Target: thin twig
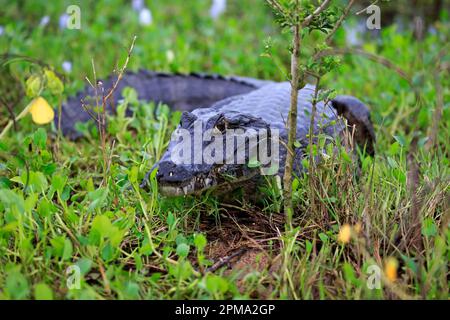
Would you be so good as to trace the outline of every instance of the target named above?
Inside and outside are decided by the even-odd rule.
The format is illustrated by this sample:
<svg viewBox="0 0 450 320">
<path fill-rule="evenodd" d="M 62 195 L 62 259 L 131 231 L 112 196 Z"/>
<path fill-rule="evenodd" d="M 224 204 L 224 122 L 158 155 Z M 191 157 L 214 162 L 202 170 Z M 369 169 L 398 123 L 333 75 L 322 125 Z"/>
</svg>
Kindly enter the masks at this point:
<svg viewBox="0 0 450 320">
<path fill-rule="evenodd" d="M 333 29 L 327 36 L 325 40 L 325 43 L 329 46 L 334 35 L 337 31 L 345 19 L 348 15 L 353 4 L 354 4 L 355 0 L 350 0 L 346 8 L 345 8 L 343 13 L 335 25 Z"/>
<path fill-rule="evenodd" d="M 231 254 L 231 255 L 220 258 L 219 260 L 210 267 L 206 269 L 206 272 L 213 272 L 219 269 L 223 266 L 228 264 L 232 259 L 241 255 L 247 251 L 249 249 L 247 248 L 242 248 Z"/>
<path fill-rule="evenodd" d="M 359 15 L 364 12 L 370 7 L 377 4 L 379 0 L 375 0 L 372 4 L 361 10 L 356 13 L 356 15 Z"/>
<path fill-rule="evenodd" d="M 389 60 L 385 58 L 368 52 L 360 49 L 340 48 L 332 48 L 334 49 L 325 50 L 321 52 L 318 56 L 319 58 L 324 56 L 333 55 L 340 54 L 338 55 L 351 54 L 363 56 L 373 61 L 383 65 L 388 68 L 394 71 L 409 83 L 411 87 L 414 87 L 412 83 L 412 79 L 406 72 Z"/>
<path fill-rule="evenodd" d="M 134 36 L 132 42 L 132 43 L 128 51 L 127 57 L 125 62 L 122 68 L 119 70 L 118 77 L 112 88 L 110 89 L 108 93 L 103 99 L 106 101 L 109 99 L 117 87 L 118 84 L 123 76 L 124 73 L 126 69 L 134 47 L 137 36 Z"/>
<path fill-rule="evenodd" d="M 441 81 L 440 79 L 440 75 L 442 67 L 441 60 L 446 54 L 449 46 L 444 46 L 439 52 L 437 56 L 436 61 L 434 65 L 436 66 L 434 72 L 433 71 L 436 96 L 436 105 L 433 116 L 433 120 L 428 135 L 429 139 L 426 145 L 426 149 L 429 150 L 436 145 L 439 127 L 443 111 L 444 103 L 444 99 Z"/>
<path fill-rule="evenodd" d="M 84 99 L 81 99 L 81 104 L 82 108 L 86 111 L 91 118 L 98 123 L 99 123 L 99 120 L 95 114 L 93 113 L 92 112 L 87 106 L 84 101 Z"/>
<path fill-rule="evenodd" d="M 302 23 L 301 27 L 303 28 L 308 26 L 314 18 L 315 17 L 325 10 L 329 5 L 331 1 L 332 0 L 326 0 L 318 7 L 317 7 L 315 11 L 307 17 L 306 17 Z"/>
<path fill-rule="evenodd" d="M 283 8 L 279 3 L 277 0 L 266 0 L 269 5 L 274 9 L 285 17 L 286 17 L 286 14 Z"/>
</svg>

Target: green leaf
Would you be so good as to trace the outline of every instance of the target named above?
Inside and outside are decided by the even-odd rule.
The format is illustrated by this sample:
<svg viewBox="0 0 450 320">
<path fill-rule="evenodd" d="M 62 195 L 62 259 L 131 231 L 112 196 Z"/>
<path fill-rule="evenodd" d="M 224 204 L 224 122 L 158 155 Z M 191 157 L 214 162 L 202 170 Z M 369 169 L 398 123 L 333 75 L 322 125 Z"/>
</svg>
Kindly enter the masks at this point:
<svg viewBox="0 0 450 320">
<path fill-rule="evenodd" d="M 36 300 L 53 300 L 53 293 L 50 287 L 44 283 L 39 283 L 34 286 L 34 295 Z"/>
<path fill-rule="evenodd" d="M 124 291 L 127 297 L 127 298 L 131 299 L 135 299 L 135 300 L 139 298 L 139 285 L 136 283 L 131 281 L 127 281 L 125 284 L 125 289 Z"/>
<path fill-rule="evenodd" d="M 11 181 L 6 177 L 0 177 L 0 189 L 4 189 L 3 188 L 7 189 L 11 187 Z"/>
<path fill-rule="evenodd" d="M 73 251 L 73 247 L 72 243 L 69 238 L 68 240 L 66 237 L 64 244 L 64 248 L 63 251 L 62 260 L 69 260 L 72 256 Z"/>
<path fill-rule="evenodd" d="M 306 251 L 308 254 L 312 252 L 313 246 L 312 242 L 308 240 L 307 241 L 306 239 L 305 244 Z"/>
<path fill-rule="evenodd" d="M 189 245 L 188 245 L 184 243 L 180 243 L 177 247 L 176 251 L 179 257 L 180 256 L 182 258 L 188 257 L 187 256 L 189 252 Z"/>
<path fill-rule="evenodd" d="M 91 232 L 97 232 L 100 236 L 107 237 L 110 235 L 113 230 L 113 227 L 111 222 L 109 218 L 105 215 L 100 215 L 95 217 L 92 223 L 91 230 Z"/>
<path fill-rule="evenodd" d="M 136 183 L 138 179 L 138 167 L 136 166 L 134 166 L 130 169 L 129 174 L 129 181 L 132 183 Z"/>
<path fill-rule="evenodd" d="M 8 189 L 0 189 L 0 202 L 3 204 L 5 208 L 9 208 L 11 210 L 14 206 L 18 209 L 21 214 L 25 211 L 25 202 L 22 195 L 20 195 Z"/>
<path fill-rule="evenodd" d="M 345 277 L 346 281 L 350 283 L 355 285 L 358 284 L 354 269 L 353 269 L 352 265 L 347 262 L 345 262 L 343 266 L 343 270 Z"/>
<path fill-rule="evenodd" d="M 406 143 L 406 140 L 404 136 L 396 135 L 394 135 L 394 139 L 398 142 L 401 147 L 405 147 Z"/>
<path fill-rule="evenodd" d="M 229 286 L 227 281 L 221 277 L 216 275 L 208 275 L 206 279 L 206 288 L 209 292 L 214 293 L 225 293 L 229 290 L 228 289 Z"/>
<path fill-rule="evenodd" d="M 47 86 L 50 91 L 53 95 L 58 95 L 62 94 L 64 90 L 64 86 L 61 80 L 56 75 L 52 70 L 47 69 L 44 71 L 46 78 L 47 82 Z"/>
<path fill-rule="evenodd" d="M 29 285 L 27 279 L 20 272 L 20 267 L 15 267 L 9 271 L 6 280 L 6 289 L 13 299 L 26 299 L 30 292 Z"/>
<path fill-rule="evenodd" d="M 202 234 L 195 234 L 194 237 L 194 244 L 198 251 L 201 251 L 206 247 L 207 241 L 206 237 Z"/>
<path fill-rule="evenodd" d="M 42 198 L 42 199 L 39 204 L 38 207 L 37 211 L 40 216 L 44 217 L 48 217 L 53 213 L 55 208 L 52 202 L 51 202 L 45 198 Z"/>
<path fill-rule="evenodd" d="M 180 243 L 185 243 L 187 244 L 188 242 L 185 236 L 181 234 L 178 234 L 176 237 L 175 241 L 177 245 L 182 244 Z"/>
<path fill-rule="evenodd" d="M 76 264 L 80 269 L 81 274 L 85 275 L 86 274 L 89 272 L 92 266 L 92 260 L 85 258 L 80 258 L 76 263 Z"/>
<path fill-rule="evenodd" d="M 48 188 L 48 184 L 47 180 L 45 176 L 42 172 L 36 172 L 30 171 L 29 174 L 30 174 L 29 179 L 29 186 L 32 191 L 37 192 L 45 192 Z M 26 181 L 26 177 L 25 177 L 21 179 L 23 180 L 21 181 Z"/>
<path fill-rule="evenodd" d="M 38 194 L 34 193 L 31 193 L 27 198 L 25 201 L 25 211 L 30 213 L 35 207 L 36 204 L 38 199 Z"/>
<path fill-rule="evenodd" d="M 54 254 L 57 256 L 61 256 L 63 252 L 64 247 L 64 243 L 65 237 L 61 236 L 57 237 L 56 237 L 50 240 L 51 246 L 52 244 Z"/>
<path fill-rule="evenodd" d="M 294 178 L 292 182 L 292 191 L 295 192 L 297 191 L 300 183 L 298 179 L 296 178 Z"/>
<path fill-rule="evenodd" d="M 110 261 L 114 256 L 114 249 L 109 241 L 103 248 L 101 252 L 101 256 L 104 261 Z"/>
<path fill-rule="evenodd" d="M 31 98 L 35 98 L 35 97 L 39 96 L 42 86 L 42 80 L 40 75 L 36 74 L 32 74 L 26 81 L 25 85 L 26 89 L 26 95 Z"/>
<path fill-rule="evenodd" d="M 389 149 L 389 154 L 392 156 L 399 154 L 401 150 L 401 146 L 399 142 L 398 143 L 397 141 L 392 144 L 391 145 Z"/>
<path fill-rule="evenodd" d="M 323 242 L 327 242 L 329 237 L 324 233 L 319 233 L 319 237 L 322 241 Z"/>
<path fill-rule="evenodd" d="M 167 224 L 170 226 L 168 227 L 173 227 L 175 222 L 175 218 L 172 212 L 169 212 L 167 218 Z"/>
<path fill-rule="evenodd" d="M 432 218 L 425 218 L 423 222 L 422 229 L 422 234 L 427 237 L 431 237 L 436 236 L 438 230 L 436 225 Z"/>
<path fill-rule="evenodd" d="M 135 89 L 127 86 L 122 90 L 122 94 L 124 98 L 125 101 L 132 104 L 136 104 L 139 102 L 138 99 L 138 95 Z"/>
<path fill-rule="evenodd" d="M 56 174 L 52 176 L 52 186 L 58 193 L 62 193 L 63 190 L 67 181 L 67 177 L 65 176 L 61 176 Z"/>
<path fill-rule="evenodd" d="M 88 193 L 88 198 L 92 201 L 88 208 L 88 211 L 91 211 L 97 208 L 101 208 L 105 203 L 108 195 L 108 189 L 103 187 Z"/>
<path fill-rule="evenodd" d="M 46 130 L 42 128 L 38 128 L 34 134 L 33 137 L 33 143 L 41 149 L 45 149 L 47 140 L 47 135 Z"/>
</svg>

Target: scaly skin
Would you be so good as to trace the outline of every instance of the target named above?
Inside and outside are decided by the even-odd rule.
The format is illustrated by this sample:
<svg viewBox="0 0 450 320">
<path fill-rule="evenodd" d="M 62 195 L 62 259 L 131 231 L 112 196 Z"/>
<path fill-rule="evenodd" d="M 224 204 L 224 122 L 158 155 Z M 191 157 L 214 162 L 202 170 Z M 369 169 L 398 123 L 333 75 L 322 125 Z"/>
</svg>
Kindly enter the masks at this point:
<svg viewBox="0 0 450 320">
<path fill-rule="evenodd" d="M 136 73 L 127 73 L 116 90 L 113 101 L 116 103 L 120 98 L 122 89 L 127 86 L 135 88 L 140 100 L 162 102 L 177 110 L 184 111 L 179 125 L 165 153 L 152 169 L 158 168 L 157 179 L 160 193 L 170 196 L 198 194 L 206 190 L 213 189 L 219 192 L 231 190 L 260 176 L 260 169 L 248 165 L 249 159 L 247 154 L 243 164 L 225 164 L 225 154 L 222 159 L 211 164 L 190 162 L 185 164 L 175 163 L 172 157 L 178 142 L 180 128 L 187 130 L 192 138 L 195 125 L 200 125 L 201 131 L 214 130 L 218 136 L 214 139 L 221 139 L 226 146 L 224 133 L 229 129 L 240 129 L 246 133 L 264 129 L 271 134 L 278 130 L 280 139 L 285 142 L 279 144 L 279 168 L 275 173 L 281 175 L 283 171 L 286 153 L 285 143 L 287 139 L 286 121 L 290 105 L 290 85 L 287 81 L 279 83 L 248 78 L 228 77 L 195 74 L 187 75 L 173 75 L 143 71 Z M 318 102 L 314 128 L 315 133 L 322 132 L 334 138 L 343 133 L 346 123 L 338 114 L 346 119 L 348 124 L 355 127 L 355 141 L 371 155 L 374 151 L 373 146 L 375 139 L 369 112 L 366 106 L 356 98 L 348 96 L 339 96 L 326 105 L 322 102 Z M 308 85 L 299 91 L 298 104 L 297 139 L 302 146 L 296 150 L 294 170 L 298 173 L 302 170 L 301 163 L 307 145 L 314 87 Z M 62 122 L 63 133 L 75 139 L 79 134 L 74 130 L 74 122 L 79 121 L 86 121 L 90 118 L 86 113 L 80 112 L 79 102 L 81 98 L 93 94 L 93 89 L 87 89 L 63 105 Z M 201 152 L 212 145 L 212 140 L 201 143 Z M 108 88 L 114 79 L 105 80 L 104 88 Z M 233 143 L 232 148 L 236 151 L 238 145 Z M 196 153 L 193 148 L 192 157 Z M 245 144 L 247 152 L 249 145 Z M 257 147 L 261 147 L 260 140 Z"/>
</svg>

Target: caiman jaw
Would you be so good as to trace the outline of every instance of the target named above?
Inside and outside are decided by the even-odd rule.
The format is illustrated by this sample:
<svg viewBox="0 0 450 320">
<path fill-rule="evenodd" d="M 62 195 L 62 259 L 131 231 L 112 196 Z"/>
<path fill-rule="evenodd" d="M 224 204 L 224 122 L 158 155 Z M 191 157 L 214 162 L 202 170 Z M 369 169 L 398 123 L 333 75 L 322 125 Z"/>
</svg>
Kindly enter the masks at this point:
<svg viewBox="0 0 450 320">
<path fill-rule="evenodd" d="M 210 175 L 205 178 L 199 177 L 192 178 L 191 181 L 182 184 L 178 183 L 165 183 L 159 182 L 158 187 L 161 194 L 165 196 L 178 196 L 195 195 L 199 195 L 208 190 L 213 190 L 219 194 L 223 192 L 226 192 L 242 185 L 247 181 L 253 178 L 259 174 L 259 170 L 253 170 L 249 175 L 245 176 L 236 177 L 232 180 L 226 181 L 222 179 L 212 178 Z"/>
<path fill-rule="evenodd" d="M 159 182 L 158 187 L 161 194 L 165 196 L 184 196 L 188 195 L 199 194 L 208 189 L 213 188 L 216 184 L 215 179 L 209 178 L 199 178 L 195 177 L 188 182 L 182 183 L 169 183 Z"/>
</svg>

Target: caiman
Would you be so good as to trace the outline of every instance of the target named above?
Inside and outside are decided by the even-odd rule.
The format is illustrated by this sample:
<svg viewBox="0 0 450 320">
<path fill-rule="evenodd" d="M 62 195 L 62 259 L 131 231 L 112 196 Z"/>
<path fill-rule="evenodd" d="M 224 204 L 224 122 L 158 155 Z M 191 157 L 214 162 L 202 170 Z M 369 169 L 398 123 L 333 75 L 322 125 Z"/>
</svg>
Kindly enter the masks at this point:
<svg viewBox="0 0 450 320">
<path fill-rule="evenodd" d="M 263 129 L 267 134 L 266 140 L 274 139 L 274 132 L 278 132 L 279 150 L 277 162 L 278 169 L 273 174 L 283 175 L 286 155 L 287 130 L 286 125 L 290 106 L 291 86 L 289 82 L 275 82 L 243 77 L 228 77 L 194 73 L 185 75 L 145 71 L 127 72 L 120 81 L 107 107 L 110 112 L 122 97 L 122 89 L 129 86 L 135 89 L 140 100 L 166 104 L 175 110 L 183 111 L 180 123 L 174 133 L 166 151 L 161 158 L 152 168 L 157 170 L 156 178 L 159 191 L 164 195 L 170 196 L 196 194 L 212 189 L 219 192 L 227 192 L 244 184 L 253 181 L 261 175 L 261 168 L 256 165 L 248 165 L 256 159 L 250 159 L 250 137 Z M 344 135 L 346 127 L 350 129 L 352 139 L 369 155 L 374 155 L 375 136 L 368 107 L 355 97 L 349 96 L 338 96 L 329 102 L 317 101 L 313 131 L 315 135 L 321 132 L 332 138 Z M 314 86 L 307 85 L 298 91 L 297 145 L 294 162 L 294 171 L 299 174 L 302 170 L 302 161 L 308 147 L 313 98 L 315 94 Z M 179 161 L 173 159 L 174 151 L 180 143 L 180 131 L 187 132 L 194 139 L 196 128 L 203 132 L 213 132 L 208 139 L 200 142 L 200 150 L 194 150 L 194 142 L 191 147 L 191 159 L 209 147 L 216 141 L 224 141 L 227 149 L 223 156 L 215 157 L 213 162 Z M 89 86 L 85 90 L 70 98 L 62 106 L 61 126 L 63 133 L 70 138 L 78 138 L 81 134 L 75 130 L 75 123 L 89 121 L 90 117 L 81 107 L 81 99 L 94 96 L 94 89 Z M 243 146 L 234 140 L 226 146 L 226 133 L 232 129 L 240 129 L 239 134 L 248 137 Z M 245 148 L 244 159 L 239 163 L 226 161 L 230 155 L 235 159 L 239 148 Z M 102 82 L 102 88 L 110 88 L 118 77 L 111 77 Z M 258 135 L 255 148 L 260 148 L 263 141 Z M 269 144 L 268 153 L 273 152 L 273 145 Z"/>
</svg>

